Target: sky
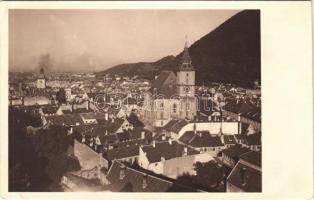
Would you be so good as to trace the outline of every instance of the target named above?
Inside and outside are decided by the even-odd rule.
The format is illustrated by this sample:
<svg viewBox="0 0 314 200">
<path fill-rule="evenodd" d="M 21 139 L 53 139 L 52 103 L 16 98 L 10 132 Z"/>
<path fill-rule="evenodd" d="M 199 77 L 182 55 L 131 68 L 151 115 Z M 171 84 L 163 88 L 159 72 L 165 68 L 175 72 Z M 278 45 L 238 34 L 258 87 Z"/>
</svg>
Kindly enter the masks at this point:
<svg viewBox="0 0 314 200">
<path fill-rule="evenodd" d="M 240 11 L 238 10 L 26 10 L 9 10 L 9 67 L 10 71 L 29 71 L 39 69 L 39 64 L 47 62 L 46 67 L 53 71 L 96 71 L 103 70 L 118 64 L 143 61 L 152 62 L 160 59 L 168 55 L 177 55 L 182 51 L 184 46 L 186 35 L 189 46 L 205 35 L 213 30 L 222 23 Z"/>
</svg>

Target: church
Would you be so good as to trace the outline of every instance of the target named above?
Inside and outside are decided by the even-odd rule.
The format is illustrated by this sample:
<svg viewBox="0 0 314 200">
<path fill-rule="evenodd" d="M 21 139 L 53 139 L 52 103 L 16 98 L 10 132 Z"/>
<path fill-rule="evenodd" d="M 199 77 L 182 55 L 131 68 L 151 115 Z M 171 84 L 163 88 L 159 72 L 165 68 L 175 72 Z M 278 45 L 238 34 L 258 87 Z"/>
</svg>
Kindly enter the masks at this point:
<svg viewBox="0 0 314 200">
<path fill-rule="evenodd" d="M 142 111 L 142 119 L 147 123 L 154 127 L 162 127 L 167 124 L 170 120 L 175 119 L 184 119 L 188 121 L 193 120 L 196 114 L 197 106 L 197 99 L 195 96 L 195 70 L 192 64 L 191 58 L 188 51 L 187 43 L 185 43 L 184 51 L 183 52 L 180 63 L 176 70 L 176 74 L 172 71 L 162 71 L 158 77 L 154 80 L 150 89 L 145 95 L 144 99 L 144 103 Z"/>
<path fill-rule="evenodd" d="M 43 67 L 41 67 L 39 77 L 38 77 L 36 85 L 37 89 L 45 89 L 46 87 L 46 80 Z"/>
</svg>

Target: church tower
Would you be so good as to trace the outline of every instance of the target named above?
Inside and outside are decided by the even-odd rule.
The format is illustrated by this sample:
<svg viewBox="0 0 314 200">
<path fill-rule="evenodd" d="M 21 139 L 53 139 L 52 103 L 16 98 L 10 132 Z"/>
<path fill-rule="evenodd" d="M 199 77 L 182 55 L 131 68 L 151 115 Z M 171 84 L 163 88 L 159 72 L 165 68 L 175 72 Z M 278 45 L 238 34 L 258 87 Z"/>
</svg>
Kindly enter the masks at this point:
<svg viewBox="0 0 314 200">
<path fill-rule="evenodd" d="M 42 67 L 40 70 L 39 78 L 38 76 L 37 83 L 37 88 L 40 89 L 45 89 L 46 87 L 46 81 L 44 73 L 44 69 Z"/>
<path fill-rule="evenodd" d="M 183 53 L 180 64 L 178 67 L 177 72 L 177 93 L 182 100 L 181 103 L 181 110 L 180 114 L 181 118 L 185 118 L 190 120 L 194 119 L 193 118 L 196 114 L 196 107 L 195 86 L 195 70 L 192 64 L 191 58 L 188 51 L 187 41 L 186 40 Z"/>
</svg>

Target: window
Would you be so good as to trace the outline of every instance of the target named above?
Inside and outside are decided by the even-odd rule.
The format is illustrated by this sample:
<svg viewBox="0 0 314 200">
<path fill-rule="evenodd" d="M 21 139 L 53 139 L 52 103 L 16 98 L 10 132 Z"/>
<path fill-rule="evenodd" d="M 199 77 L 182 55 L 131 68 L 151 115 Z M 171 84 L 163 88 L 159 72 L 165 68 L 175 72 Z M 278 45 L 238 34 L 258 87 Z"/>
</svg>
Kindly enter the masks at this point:
<svg viewBox="0 0 314 200">
<path fill-rule="evenodd" d="M 175 104 L 173 104 L 173 113 L 176 113 L 177 111 L 177 105 Z"/>
</svg>

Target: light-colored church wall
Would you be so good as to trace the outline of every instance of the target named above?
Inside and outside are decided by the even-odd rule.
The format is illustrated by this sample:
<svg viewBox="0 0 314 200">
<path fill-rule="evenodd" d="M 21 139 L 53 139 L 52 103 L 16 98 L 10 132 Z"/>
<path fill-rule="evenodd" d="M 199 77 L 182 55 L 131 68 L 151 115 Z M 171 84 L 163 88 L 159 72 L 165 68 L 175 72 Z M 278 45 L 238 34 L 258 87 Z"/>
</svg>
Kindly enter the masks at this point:
<svg viewBox="0 0 314 200">
<path fill-rule="evenodd" d="M 196 130 L 199 131 L 208 131 L 212 134 L 216 134 L 219 133 L 220 129 L 220 126 L 221 122 L 202 122 L 200 123 L 196 123 Z M 222 122 L 222 130 L 223 134 L 228 135 L 233 135 L 238 133 L 238 122 Z M 179 135 L 180 138 L 186 131 L 193 131 L 194 129 L 194 123 L 189 123 L 180 130 L 178 135 Z"/>
</svg>

